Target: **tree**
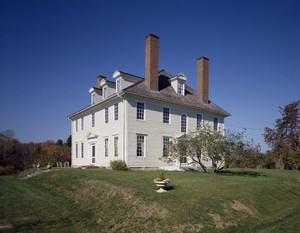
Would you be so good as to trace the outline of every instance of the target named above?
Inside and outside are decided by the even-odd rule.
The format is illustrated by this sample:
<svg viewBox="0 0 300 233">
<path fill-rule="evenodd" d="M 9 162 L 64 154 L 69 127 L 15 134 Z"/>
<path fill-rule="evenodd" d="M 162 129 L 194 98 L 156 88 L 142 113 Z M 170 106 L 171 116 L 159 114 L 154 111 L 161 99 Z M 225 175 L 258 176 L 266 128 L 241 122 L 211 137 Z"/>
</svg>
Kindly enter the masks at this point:
<svg viewBox="0 0 300 233">
<path fill-rule="evenodd" d="M 176 138 L 168 144 L 167 150 L 165 150 L 161 159 L 166 162 L 171 163 L 182 160 L 182 158 L 187 158 L 187 163 L 194 163 L 199 164 L 202 169 L 206 172 L 208 172 L 207 168 L 203 162 L 204 161 L 211 160 L 214 173 L 220 171 L 224 166 L 224 159 L 223 155 L 225 148 L 224 140 L 224 136 L 218 131 L 211 130 L 209 126 L 203 125 L 194 132 L 190 132 L 177 139 Z"/>
<path fill-rule="evenodd" d="M 65 144 L 66 146 L 71 147 L 72 143 L 72 135 L 70 135 L 67 140 Z"/>
<path fill-rule="evenodd" d="M 291 103 L 283 107 L 279 107 L 279 111 L 282 117 L 276 120 L 274 125 L 275 129 L 265 127 L 265 133 L 263 134 L 265 142 L 271 147 L 273 152 L 277 153 L 283 164 L 283 168 L 288 169 L 299 168 L 299 164 L 300 154 L 300 121 L 299 117 L 300 113 L 300 100 Z"/>
<path fill-rule="evenodd" d="M 55 144 L 56 145 L 62 146 L 63 145 L 63 141 L 60 139 L 58 139 Z"/>
</svg>

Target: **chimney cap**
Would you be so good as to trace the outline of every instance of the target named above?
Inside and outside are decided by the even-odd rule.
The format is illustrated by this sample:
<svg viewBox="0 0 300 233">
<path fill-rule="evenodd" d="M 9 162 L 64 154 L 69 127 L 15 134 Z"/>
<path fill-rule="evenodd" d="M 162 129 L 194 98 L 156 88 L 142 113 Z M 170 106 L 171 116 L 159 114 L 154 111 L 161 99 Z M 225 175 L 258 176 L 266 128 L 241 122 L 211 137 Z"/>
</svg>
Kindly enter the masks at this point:
<svg viewBox="0 0 300 233">
<path fill-rule="evenodd" d="M 155 35 L 150 33 L 150 34 L 145 37 L 145 39 L 150 36 L 155 37 L 158 39 L 159 39 L 159 37 Z"/>
<path fill-rule="evenodd" d="M 203 56 L 203 57 L 198 58 L 197 60 L 204 59 L 209 60 L 209 59 Z"/>
</svg>

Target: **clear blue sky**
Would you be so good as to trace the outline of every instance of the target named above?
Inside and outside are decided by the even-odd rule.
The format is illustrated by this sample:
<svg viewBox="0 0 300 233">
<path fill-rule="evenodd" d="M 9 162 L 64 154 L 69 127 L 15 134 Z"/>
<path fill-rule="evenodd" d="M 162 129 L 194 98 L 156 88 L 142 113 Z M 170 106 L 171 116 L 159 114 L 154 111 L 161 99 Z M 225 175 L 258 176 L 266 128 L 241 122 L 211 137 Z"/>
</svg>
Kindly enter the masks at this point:
<svg viewBox="0 0 300 233">
<path fill-rule="evenodd" d="M 144 77 L 144 37 L 150 33 L 160 36 L 160 69 L 166 69 L 172 74 L 184 73 L 188 79 L 188 85 L 196 89 L 196 59 L 202 56 L 210 58 L 210 99 L 233 115 L 225 120 L 228 129 L 239 130 L 235 126 L 249 127 L 247 135 L 265 148 L 262 135 L 265 125 L 270 127 L 279 116 L 278 107 L 300 99 L 300 1 L 185 1 L 147 1 L 41 0 L 0 0 L 0 101 L 1 106 L 0 123 L 0 131 L 7 129 L 14 129 L 19 140 L 23 142 L 40 142 L 49 139 L 56 140 L 60 138 L 65 140 L 71 133 L 68 115 L 90 104 L 89 87 L 96 85 L 96 78 L 99 73 L 110 78 L 116 69 L 129 73 Z"/>
</svg>

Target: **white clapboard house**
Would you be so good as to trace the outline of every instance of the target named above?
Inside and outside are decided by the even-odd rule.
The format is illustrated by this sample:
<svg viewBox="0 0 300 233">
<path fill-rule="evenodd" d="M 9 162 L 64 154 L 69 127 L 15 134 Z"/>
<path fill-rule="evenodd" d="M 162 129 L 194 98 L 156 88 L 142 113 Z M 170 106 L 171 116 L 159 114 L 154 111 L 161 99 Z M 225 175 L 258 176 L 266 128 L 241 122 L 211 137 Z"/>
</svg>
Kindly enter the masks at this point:
<svg viewBox="0 0 300 233">
<path fill-rule="evenodd" d="M 158 167 L 162 168 L 178 167 L 182 165 L 179 161 L 173 165 L 169 165 L 160 160 L 164 149 L 170 139 L 182 136 L 189 131 L 193 131 L 201 124 L 209 124 L 216 130 L 224 131 L 224 118 L 230 114 L 209 100 L 208 90 L 209 80 L 208 74 L 209 60 L 204 57 L 197 59 L 197 86 L 196 90 L 186 85 L 187 77 L 183 74 L 173 75 L 164 70 L 159 71 L 159 38 L 151 34 L 145 38 L 145 78 L 140 77 L 117 70 L 112 75 L 114 82 L 101 75 L 97 77 L 97 86 L 89 89 L 91 96 L 91 105 L 68 116 L 72 123 L 72 165 L 76 167 L 91 165 L 109 167 L 111 160 L 124 160 L 129 168 Z"/>
</svg>

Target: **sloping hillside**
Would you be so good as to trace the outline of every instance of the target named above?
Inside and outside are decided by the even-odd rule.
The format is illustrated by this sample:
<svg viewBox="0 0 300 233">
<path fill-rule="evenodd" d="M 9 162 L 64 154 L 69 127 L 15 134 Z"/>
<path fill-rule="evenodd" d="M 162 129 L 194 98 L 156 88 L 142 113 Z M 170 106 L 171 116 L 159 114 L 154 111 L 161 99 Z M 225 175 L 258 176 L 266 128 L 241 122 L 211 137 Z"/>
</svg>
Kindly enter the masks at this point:
<svg viewBox="0 0 300 233">
<path fill-rule="evenodd" d="M 196 172 L 168 172 L 167 175 L 171 180 L 169 192 L 161 194 L 155 192 L 156 188 L 153 182 L 155 175 L 153 171 L 133 171 L 121 172 L 99 169 L 82 170 L 78 169 L 60 169 L 41 174 L 28 179 L 18 179 L 25 174 L 20 174 L 16 176 L 0 176 L 0 227 L 7 228 L 2 232 L 138 232 L 195 232 L 199 231 L 208 232 L 212 231 L 216 232 L 296 232 L 300 227 L 300 173 L 296 171 L 256 170 L 231 170 L 219 175 Z"/>
</svg>

